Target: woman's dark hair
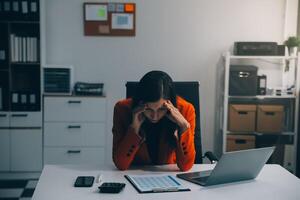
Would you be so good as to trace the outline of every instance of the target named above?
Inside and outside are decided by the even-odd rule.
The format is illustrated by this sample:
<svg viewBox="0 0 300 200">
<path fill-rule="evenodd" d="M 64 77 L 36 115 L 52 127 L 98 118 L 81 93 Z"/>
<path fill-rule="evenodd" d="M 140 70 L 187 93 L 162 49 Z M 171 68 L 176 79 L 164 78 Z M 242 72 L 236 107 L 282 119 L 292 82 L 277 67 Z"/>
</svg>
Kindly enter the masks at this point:
<svg viewBox="0 0 300 200">
<path fill-rule="evenodd" d="M 134 107 L 138 106 L 142 101 L 142 103 L 155 102 L 162 98 L 165 99 L 170 100 L 175 107 L 176 107 L 176 94 L 174 89 L 173 82 L 172 78 L 166 73 L 162 71 L 151 71 L 149 72 L 143 76 L 139 82 L 137 89 L 136 94 L 133 98 L 133 107 Z"/>
<path fill-rule="evenodd" d="M 162 98 L 171 101 L 174 106 L 177 107 L 176 98 L 176 93 L 173 85 L 173 81 L 171 77 L 166 73 L 162 71 L 150 71 L 141 78 L 138 85 L 135 96 L 133 96 L 133 102 L 132 107 L 133 109 L 138 106 L 142 103 L 155 102 Z M 176 139 L 174 135 L 174 131 L 178 128 L 177 124 L 168 119 L 165 115 L 159 122 L 154 124 L 150 122 L 146 119 L 142 125 L 141 129 L 145 134 L 148 147 L 151 159 L 155 165 L 161 163 L 157 163 L 158 159 L 159 150 L 158 148 L 160 135 L 158 133 L 162 130 L 167 132 L 166 140 L 165 142 L 169 144 L 172 149 L 176 148 Z"/>
</svg>

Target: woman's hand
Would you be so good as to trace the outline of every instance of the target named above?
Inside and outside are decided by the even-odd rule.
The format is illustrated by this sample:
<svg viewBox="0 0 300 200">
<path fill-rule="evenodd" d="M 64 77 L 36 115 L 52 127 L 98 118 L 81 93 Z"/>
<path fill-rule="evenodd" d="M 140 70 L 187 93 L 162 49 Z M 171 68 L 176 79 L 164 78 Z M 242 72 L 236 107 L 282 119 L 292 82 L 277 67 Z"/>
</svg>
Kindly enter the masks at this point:
<svg viewBox="0 0 300 200">
<path fill-rule="evenodd" d="M 134 132 L 138 134 L 141 126 L 145 119 L 144 113 L 146 106 L 143 104 L 141 104 L 141 105 L 137 107 L 132 111 L 132 116 L 133 114 L 132 118 L 133 120 L 131 126 L 131 127 L 136 131 Z"/>
<path fill-rule="evenodd" d="M 168 110 L 167 117 L 172 121 L 177 124 L 180 128 L 180 131 L 183 132 L 189 128 L 190 128 L 190 124 L 189 123 L 182 115 L 176 107 L 174 107 L 174 106 L 170 100 L 166 100 L 164 103 L 164 105 L 167 109 Z"/>
</svg>

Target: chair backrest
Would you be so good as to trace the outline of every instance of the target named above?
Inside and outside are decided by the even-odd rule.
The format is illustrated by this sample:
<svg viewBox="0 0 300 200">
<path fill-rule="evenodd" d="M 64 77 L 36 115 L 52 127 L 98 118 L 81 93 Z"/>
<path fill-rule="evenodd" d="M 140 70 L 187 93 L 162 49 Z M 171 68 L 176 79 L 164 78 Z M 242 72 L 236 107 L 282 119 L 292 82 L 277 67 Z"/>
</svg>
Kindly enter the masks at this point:
<svg viewBox="0 0 300 200">
<path fill-rule="evenodd" d="M 199 82 L 194 81 L 184 82 L 176 82 L 175 80 L 174 85 L 177 94 L 185 99 L 189 102 L 193 104 L 195 109 L 196 115 L 195 140 L 194 138 L 195 148 L 196 152 L 195 163 L 200 164 L 203 162 L 202 157 L 202 150 L 201 135 L 200 120 L 200 116 L 199 95 Z M 128 98 L 134 96 L 137 88 L 138 82 L 131 82 L 131 81 L 126 83 L 126 98 Z"/>
</svg>

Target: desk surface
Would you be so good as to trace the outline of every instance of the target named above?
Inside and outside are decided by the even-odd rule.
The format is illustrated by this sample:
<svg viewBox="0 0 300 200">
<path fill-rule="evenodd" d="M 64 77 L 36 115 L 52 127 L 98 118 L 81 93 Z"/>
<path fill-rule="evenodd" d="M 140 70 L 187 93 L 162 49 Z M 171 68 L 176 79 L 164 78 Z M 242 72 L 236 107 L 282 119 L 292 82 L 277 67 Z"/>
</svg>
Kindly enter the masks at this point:
<svg viewBox="0 0 300 200">
<path fill-rule="evenodd" d="M 154 200 L 180 199 L 185 200 L 194 199 L 207 199 L 212 200 L 216 199 L 229 200 L 241 199 L 246 200 L 280 200 L 284 199 L 291 200 L 300 200 L 300 179 L 290 173 L 279 165 L 265 165 L 261 172 L 255 180 L 244 181 L 207 187 L 203 187 L 183 180 L 180 182 L 192 190 L 189 192 L 151 193 L 147 194 L 139 194 L 133 187 L 124 177 L 125 174 L 174 174 L 179 173 L 178 168 L 174 165 L 146 167 L 142 169 L 133 169 L 125 171 L 119 171 L 112 166 L 100 167 L 102 166 L 81 166 L 65 165 L 61 166 L 57 165 L 46 165 L 41 175 L 33 196 L 32 200 L 74 200 L 78 199 L 93 200 L 99 199 L 103 200 L 107 199 L 122 200 L 132 200 L 136 199 L 141 200 Z M 98 193 L 98 187 L 100 184 L 96 183 L 90 188 L 74 188 L 73 185 L 77 176 L 84 175 L 91 175 L 96 177 L 100 172 L 105 182 L 122 182 L 126 183 L 125 189 L 120 194 L 106 194 Z M 191 171 L 199 171 L 211 169 L 213 165 L 204 164 L 202 165 L 194 165 Z"/>
</svg>

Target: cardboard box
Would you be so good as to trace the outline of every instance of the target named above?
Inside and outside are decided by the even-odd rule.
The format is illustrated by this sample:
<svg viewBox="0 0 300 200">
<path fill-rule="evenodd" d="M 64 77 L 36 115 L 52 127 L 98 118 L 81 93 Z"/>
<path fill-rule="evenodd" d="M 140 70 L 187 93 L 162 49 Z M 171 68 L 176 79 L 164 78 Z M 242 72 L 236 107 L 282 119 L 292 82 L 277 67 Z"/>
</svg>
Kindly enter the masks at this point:
<svg viewBox="0 0 300 200">
<path fill-rule="evenodd" d="M 284 116 L 284 106 L 280 105 L 258 105 L 257 112 L 257 132 L 268 133 L 277 133 L 282 131 L 283 130 Z"/>
<path fill-rule="evenodd" d="M 256 111 L 257 107 L 256 105 L 242 104 L 230 104 L 229 107 L 229 111 L 228 130 L 231 131 L 240 131 L 251 132 L 255 131 L 255 123 Z"/>
<path fill-rule="evenodd" d="M 235 151 L 240 150 L 251 149 L 255 148 L 255 136 L 253 135 L 227 135 L 227 151 Z"/>
</svg>

